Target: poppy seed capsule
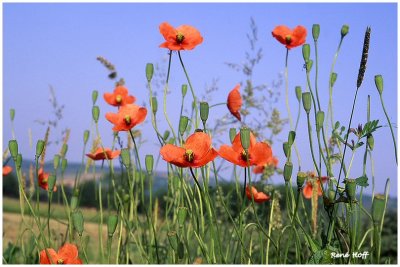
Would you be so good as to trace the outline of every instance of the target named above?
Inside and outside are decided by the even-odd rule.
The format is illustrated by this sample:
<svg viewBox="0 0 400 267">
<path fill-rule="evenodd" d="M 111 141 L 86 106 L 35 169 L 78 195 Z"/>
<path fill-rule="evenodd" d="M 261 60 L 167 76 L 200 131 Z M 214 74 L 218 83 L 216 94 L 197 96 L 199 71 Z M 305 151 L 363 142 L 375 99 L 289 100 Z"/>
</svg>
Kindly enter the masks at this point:
<svg viewBox="0 0 400 267">
<path fill-rule="evenodd" d="M 309 114 L 309 113 L 311 109 L 311 93 L 309 92 L 304 92 L 303 94 L 302 92 L 302 97 L 303 107 L 307 114 Z"/>
<path fill-rule="evenodd" d="M 97 90 L 93 90 L 92 93 L 92 100 L 94 106 L 96 102 L 98 97 L 98 91 Z"/>
<path fill-rule="evenodd" d="M 127 169 L 130 165 L 130 153 L 128 148 L 123 148 L 125 149 L 121 149 L 121 154 L 122 162 L 125 166 Z"/>
<path fill-rule="evenodd" d="M 42 153 L 44 149 L 45 142 L 42 140 L 38 140 L 36 146 L 36 159 L 38 159 Z"/>
<path fill-rule="evenodd" d="M 318 24 L 313 24 L 312 28 L 312 32 L 313 38 L 315 42 L 318 40 L 320 32 L 320 25 Z"/>
<path fill-rule="evenodd" d="M 151 100 L 152 101 L 151 103 L 152 111 L 154 115 L 156 114 L 158 109 L 158 104 L 157 99 L 154 95 Z"/>
<path fill-rule="evenodd" d="M 207 121 L 209 114 L 209 104 L 206 102 L 200 102 L 200 116 L 203 123 L 205 123 Z"/>
<path fill-rule="evenodd" d="M 331 72 L 330 81 L 330 86 L 333 87 L 337 79 L 337 73 L 333 72 L 332 74 Z"/>
<path fill-rule="evenodd" d="M 48 192 L 51 193 L 53 192 L 54 187 L 56 183 L 56 176 L 54 174 L 50 174 L 48 178 L 48 182 L 47 180 L 48 186 Z"/>
<path fill-rule="evenodd" d="M 301 189 L 303 187 L 305 179 L 306 179 L 307 175 L 306 173 L 302 172 L 298 172 L 297 175 L 297 185 L 298 189 Z"/>
<path fill-rule="evenodd" d="M 150 83 L 152 79 L 154 71 L 154 67 L 152 63 L 147 63 L 146 66 L 146 70 L 145 70 L 147 81 Z"/>
<path fill-rule="evenodd" d="M 15 109 L 10 109 L 10 117 L 11 121 L 13 121 L 15 116 Z"/>
<path fill-rule="evenodd" d="M 18 154 L 18 144 L 16 140 L 10 140 L 9 143 L 9 149 L 10 153 L 14 160 L 15 162 Z"/>
<path fill-rule="evenodd" d="M 229 135 L 231 143 L 233 143 L 233 141 L 236 135 L 236 129 L 234 128 L 230 128 L 229 133 Z"/>
<path fill-rule="evenodd" d="M 83 137 L 84 141 L 85 146 L 89 138 L 90 132 L 89 130 L 85 130 L 84 133 L 84 139 Z"/>
<path fill-rule="evenodd" d="M 186 130 L 186 129 L 188 125 L 188 119 L 189 121 L 188 117 L 184 116 L 182 116 L 180 117 L 179 126 L 179 131 L 182 136 Z"/>
<path fill-rule="evenodd" d="M 250 146 L 250 129 L 246 127 L 242 127 L 240 130 L 240 137 L 242 146 L 244 150 L 247 150 Z"/>
<path fill-rule="evenodd" d="M 297 86 L 296 85 L 295 90 L 296 97 L 299 102 L 301 101 L 302 91 L 301 86 Z"/>
<path fill-rule="evenodd" d="M 154 160 L 153 155 L 146 155 L 145 159 L 145 163 L 146 169 L 149 175 L 150 174 L 154 171 L 153 170 Z"/>
<path fill-rule="evenodd" d="M 183 84 L 181 89 L 182 93 L 182 97 L 184 98 L 187 92 L 187 86 L 188 88 L 187 84 Z"/>
<path fill-rule="evenodd" d="M 356 193 L 356 183 L 355 179 L 347 179 L 345 185 L 345 190 L 348 198 L 352 203 L 355 199 Z"/>
<path fill-rule="evenodd" d="M 309 61 L 310 55 L 310 45 L 308 44 L 304 44 L 302 47 L 302 52 L 304 61 L 307 62 Z"/>
<path fill-rule="evenodd" d="M 118 216 L 116 215 L 111 215 L 108 217 L 107 226 L 108 235 L 110 238 L 114 235 L 118 222 Z"/>
<path fill-rule="evenodd" d="M 341 38 L 343 38 L 348 34 L 349 30 L 349 25 L 343 25 L 341 29 Z"/>
<path fill-rule="evenodd" d="M 93 119 L 95 122 L 96 123 L 97 123 L 99 118 L 100 110 L 98 106 L 93 106 L 92 111 L 92 115 Z"/>
<path fill-rule="evenodd" d="M 291 162 L 286 162 L 284 168 L 284 173 L 283 171 L 284 177 L 284 179 L 286 183 L 290 181 L 292 175 L 293 165 Z"/>
<path fill-rule="evenodd" d="M 79 236 L 82 236 L 83 231 L 84 227 L 84 220 L 83 215 L 81 211 L 76 211 L 72 213 L 72 219 L 75 230 L 78 232 Z"/>
<path fill-rule="evenodd" d="M 375 84 L 378 91 L 380 95 L 382 95 L 383 89 L 383 79 L 382 75 L 376 75 L 375 78 Z"/>
<path fill-rule="evenodd" d="M 385 196 L 381 194 L 377 194 L 376 196 L 375 194 L 372 204 L 372 214 L 373 223 L 376 224 L 380 224 L 383 218 L 385 209 Z"/>
</svg>

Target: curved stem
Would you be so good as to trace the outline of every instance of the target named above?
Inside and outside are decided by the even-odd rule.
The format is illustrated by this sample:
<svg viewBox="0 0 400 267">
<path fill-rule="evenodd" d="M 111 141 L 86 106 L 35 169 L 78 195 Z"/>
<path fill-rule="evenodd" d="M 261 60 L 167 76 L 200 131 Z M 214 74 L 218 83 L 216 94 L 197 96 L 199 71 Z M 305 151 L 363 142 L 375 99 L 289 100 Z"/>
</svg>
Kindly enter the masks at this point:
<svg viewBox="0 0 400 267">
<path fill-rule="evenodd" d="M 168 69 L 167 74 L 166 83 L 164 87 L 163 105 L 163 109 L 164 115 L 166 119 L 168 125 L 174 137 L 175 141 L 177 140 L 175 131 L 174 130 L 168 116 L 167 112 L 167 108 L 166 103 L 167 105 L 166 97 L 167 99 L 168 84 L 170 73 L 171 62 L 172 56 L 172 51 L 170 51 L 169 54 L 169 58 Z"/>
<path fill-rule="evenodd" d="M 398 163 L 397 154 L 397 146 L 394 133 L 393 130 L 392 125 L 390 121 L 389 117 L 385 108 L 384 103 L 382 96 L 382 94 L 380 94 L 380 98 L 383 110 L 389 125 L 391 133 L 394 146 L 394 150 L 395 154 L 396 164 Z"/>
</svg>

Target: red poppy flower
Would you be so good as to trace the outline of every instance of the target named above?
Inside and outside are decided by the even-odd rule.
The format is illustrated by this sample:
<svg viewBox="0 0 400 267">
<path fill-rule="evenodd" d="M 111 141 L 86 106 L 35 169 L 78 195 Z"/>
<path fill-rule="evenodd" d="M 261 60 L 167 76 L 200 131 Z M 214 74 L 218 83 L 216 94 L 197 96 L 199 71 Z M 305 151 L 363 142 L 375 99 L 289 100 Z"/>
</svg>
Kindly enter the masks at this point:
<svg viewBox="0 0 400 267">
<path fill-rule="evenodd" d="M 247 160 L 246 153 L 241 145 L 240 132 L 239 132 L 234 139 L 232 146 L 224 145 L 221 146 L 218 152 L 221 157 L 227 160 L 236 165 L 243 167 L 247 167 Z M 249 162 L 250 166 L 259 165 L 264 165 L 269 161 L 272 156 L 272 150 L 270 146 L 266 143 L 262 142 L 256 142 L 254 135 L 250 132 L 250 145 L 248 150 L 248 154 Z"/>
<path fill-rule="evenodd" d="M 82 260 L 79 258 L 77 246 L 73 244 L 66 243 L 57 252 L 53 249 L 52 248 L 48 248 L 46 254 L 46 250 L 42 250 L 40 253 L 40 264 L 82 264 Z"/>
<path fill-rule="evenodd" d="M 6 176 L 11 173 L 13 169 L 11 169 L 13 168 L 7 165 L 5 165 L 4 167 L 3 165 L 2 173 L 3 171 L 3 176 Z"/>
<path fill-rule="evenodd" d="M 166 41 L 159 46 L 165 48 L 176 51 L 183 50 L 191 50 L 203 42 L 203 38 L 200 33 L 197 29 L 191 26 L 185 25 L 180 26 L 176 28 L 172 27 L 169 23 L 163 22 L 159 27 L 161 33 Z"/>
<path fill-rule="evenodd" d="M 160 153 L 164 160 L 179 167 L 191 167 L 195 168 L 203 166 L 209 162 L 215 159 L 218 154 L 216 150 L 212 148 L 212 144 L 211 139 L 209 135 L 203 132 L 196 132 L 188 137 L 183 147 L 179 147 L 171 144 L 166 145 L 161 148 Z"/>
<path fill-rule="evenodd" d="M 126 87 L 122 86 L 118 86 L 114 89 L 113 93 L 104 93 L 103 97 L 107 103 L 113 106 L 121 106 L 134 103 L 136 100 L 135 96 L 128 95 L 128 90 Z"/>
<path fill-rule="evenodd" d="M 270 199 L 270 197 L 264 193 L 262 192 L 258 192 L 256 188 L 252 186 L 251 187 L 251 192 L 249 186 L 247 186 L 246 189 L 246 195 L 247 197 L 251 202 L 252 198 L 252 193 L 253 195 L 254 201 L 257 203 L 262 203 Z"/>
<path fill-rule="evenodd" d="M 317 187 L 318 192 L 318 196 L 322 196 L 322 189 L 320 185 L 320 179 L 317 177 L 316 177 L 314 173 L 309 173 L 309 178 L 306 182 L 305 186 L 303 188 L 303 194 L 305 198 L 310 199 L 312 198 L 313 192 L 313 186 Z M 321 176 L 322 183 L 324 183 L 328 181 L 328 177 L 324 176 L 322 178 Z"/>
<path fill-rule="evenodd" d="M 307 34 L 307 32 L 306 28 L 302 26 L 298 26 L 296 27 L 292 30 L 286 26 L 282 25 L 276 27 L 275 28 L 272 32 L 273 37 L 277 39 L 278 41 L 286 46 L 286 48 L 290 49 L 301 45 L 305 43 Z"/>
<path fill-rule="evenodd" d="M 38 172 L 38 176 L 39 184 L 40 187 L 47 191 L 48 189 L 48 179 L 50 174 L 46 172 L 43 171 L 43 168 L 40 168 Z M 57 191 L 57 187 L 55 186 L 54 185 L 53 192 L 55 192 Z"/>
<path fill-rule="evenodd" d="M 104 148 L 104 150 L 100 147 L 92 154 L 86 154 L 86 156 L 87 156 L 93 160 L 98 160 L 113 159 L 119 156 L 121 152 L 120 150 L 111 151 L 109 148 Z"/>
<path fill-rule="evenodd" d="M 128 131 L 135 126 L 143 122 L 147 115 L 147 109 L 143 107 L 138 106 L 134 104 L 126 104 L 128 105 L 121 106 L 117 114 L 113 113 L 106 113 L 106 119 L 114 124 L 113 131 Z"/>
<path fill-rule="evenodd" d="M 253 173 L 257 174 L 262 173 L 263 173 L 265 168 L 269 166 L 272 166 L 277 167 L 278 163 L 278 159 L 276 157 L 272 156 L 268 161 L 268 162 L 262 165 L 259 165 L 253 168 Z"/>
<path fill-rule="evenodd" d="M 227 106 L 232 115 L 236 117 L 239 121 L 241 121 L 241 117 L 240 112 L 239 112 L 242 106 L 243 101 L 239 91 L 240 87 L 239 83 L 238 85 L 236 85 L 234 89 L 230 91 L 229 95 L 228 93 Z"/>
</svg>

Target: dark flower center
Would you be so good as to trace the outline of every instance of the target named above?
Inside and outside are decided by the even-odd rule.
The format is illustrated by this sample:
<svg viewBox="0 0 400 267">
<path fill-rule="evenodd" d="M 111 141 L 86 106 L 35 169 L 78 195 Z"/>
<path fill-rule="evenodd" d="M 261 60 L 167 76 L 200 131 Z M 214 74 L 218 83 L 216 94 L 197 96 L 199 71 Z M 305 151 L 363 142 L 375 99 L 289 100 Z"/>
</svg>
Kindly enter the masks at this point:
<svg viewBox="0 0 400 267">
<path fill-rule="evenodd" d="M 185 161 L 192 162 L 194 161 L 194 154 L 192 150 L 189 149 L 185 151 L 184 158 L 187 160 Z"/>
<path fill-rule="evenodd" d="M 125 115 L 124 120 L 126 124 L 126 125 L 130 125 L 131 123 L 131 117 L 129 115 Z"/>
<path fill-rule="evenodd" d="M 291 37 L 289 34 L 287 37 L 286 35 L 285 41 L 286 39 L 286 44 L 290 44 L 291 42 Z"/>
<path fill-rule="evenodd" d="M 184 40 L 185 38 L 183 34 L 179 32 L 178 33 L 176 36 L 176 40 L 178 44 L 181 44 Z"/>
<path fill-rule="evenodd" d="M 122 101 L 122 96 L 121 95 L 117 95 L 115 98 L 115 100 L 119 105 Z"/>
<path fill-rule="evenodd" d="M 248 153 L 244 150 L 242 150 L 241 155 L 242 160 L 246 161 L 246 163 L 248 158 L 250 161 L 250 154 Z"/>
<path fill-rule="evenodd" d="M 57 262 L 57 264 L 64 264 L 64 260 L 62 259 L 58 259 Z"/>
</svg>

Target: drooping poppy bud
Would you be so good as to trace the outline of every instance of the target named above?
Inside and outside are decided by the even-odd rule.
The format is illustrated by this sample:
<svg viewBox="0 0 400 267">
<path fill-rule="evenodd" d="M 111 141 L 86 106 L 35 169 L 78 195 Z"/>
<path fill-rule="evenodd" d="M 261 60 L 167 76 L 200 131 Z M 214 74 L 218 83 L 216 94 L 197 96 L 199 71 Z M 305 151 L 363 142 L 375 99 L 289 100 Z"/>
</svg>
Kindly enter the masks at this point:
<svg viewBox="0 0 400 267">
<path fill-rule="evenodd" d="M 154 71 L 154 67 L 152 63 L 147 63 L 146 66 L 146 76 L 148 83 L 150 83 L 152 79 Z"/>
<path fill-rule="evenodd" d="M 47 180 L 48 186 L 48 192 L 51 193 L 53 192 L 56 182 L 56 176 L 54 174 L 50 174 L 48 178 L 48 182 Z"/>
<path fill-rule="evenodd" d="M 343 25 L 341 29 L 341 38 L 343 38 L 348 34 L 349 30 L 349 25 Z"/>
<path fill-rule="evenodd" d="M 60 162 L 60 157 L 57 153 L 54 157 L 53 162 L 54 170 L 57 170 Z"/>
<path fill-rule="evenodd" d="M 295 89 L 296 97 L 299 102 L 301 101 L 302 93 L 302 91 L 301 86 L 296 86 Z"/>
<path fill-rule="evenodd" d="M 39 158 L 41 155 L 44 149 L 45 143 L 43 140 L 38 140 L 36 146 L 36 159 L 40 159 Z"/>
<path fill-rule="evenodd" d="M 108 217 L 107 226 L 108 235 L 110 238 L 114 235 L 118 222 L 118 216 L 116 215 L 111 215 Z"/>
<path fill-rule="evenodd" d="M 367 136 L 367 142 L 370 149 L 371 150 L 375 149 L 374 148 L 374 138 L 372 134 L 371 134 Z"/>
<path fill-rule="evenodd" d="M 291 162 L 286 162 L 284 168 L 284 178 L 285 182 L 289 182 L 291 178 L 292 175 L 293 165 Z"/>
<path fill-rule="evenodd" d="M 92 100 L 94 106 L 96 102 L 98 97 L 98 91 L 97 90 L 93 90 L 92 93 Z"/>
<path fill-rule="evenodd" d="M 188 124 L 188 119 L 189 121 L 188 117 L 184 116 L 182 116 L 180 117 L 179 126 L 179 131 L 181 135 L 183 135 L 187 128 Z"/>
<path fill-rule="evenodd" d="M 382 219 L 384 215 L 385 209 L 385 196 L 381 194 L 377 194 L 376 196 L 375 194 L 372 204 L 372 215 L 373 223 L 376 224 L 380 224 Z"/>
<path fill-rule="evenodd" d="M 203 123 L 205 123 L 207 121 L 209 114 L 209 104 L 206 102 L 200 102 L 200 116 Z"/>
<path fill-rule="evenodd" d="M 307 62 L 309 61 L 310 55 L 310 45 L 308 44 L 304 44 L 302 47 L 302 52 L 304 61 Z"/>
<path fill-rule="evenodd" d="M 153 170 L 154 160 L 153 155 L 146 155 L 145 160 L 146 169 L 149 175 L 150 174 L 154 171 Z"/>
<path fill-rule="evenodd" d="M 312 32 L 313 38 L 315 42 L 318 40 L 320 32 L 320 25 L 318 24 L 313 24 L 312 28 Z"/>
<path fill-rule="evenodd" d="M 233 143 L 233 141 L 236 135 L 236 129 L 234 128 L 230 128 L 229 133 L 229 135 L 231 143 Z"/>
<path fill-rule="evenodd" d="M 152 111 L 154 115 L 156 114 L 158 109 L 158 104 L 157 99 L 154 95 L 151 100 L 152 101 L 151 105 L 152 103 Z"/>
<path fill-rule="evenodd" d="M 287 142 L 289 147 L 291 147 L 293 144 L 295 140 L 296 134 L 296 132 L 294 131 L 290 131 L 288 135 L 288 140 Z"/>
<path fill-rule="evenodd" d="M 84 141 L 85 146 L 89 138 L 90 132 L 89 130 L 85 130 L 84 133 L 84 137 L 83 139 Z"/>
<path fill-rule="evenodd" d="M 99 118 L 100 110 L 98 106 L 93 106 L 92 111 L 92 115 L 93 119 L 95 122 L 96 123 L 97 123 Z"/>
<path fill-rule="evenodd" d="M 303 94 L 302 92 L 302 97 L 303 107 L 307 114 L 309 114 L 309 113 L 311 109 L 311 93 L 309 92 L 304 92 Z"/>
<path fill-rule="evenodd" d="M 330 86 L 333 87 L 337 79 L 337 74 L 338 73 L 332 72 L 330 78 Z"/>
<path fill-rule="evenodd" d="M 16 140 L 10 140 L 9 143 L 9 149 L 10 153 L 14 160 L 15 162 L 18 154 L 18 144 Z"/>
<path fill-rule="evenodd" d="M 62 146 L 60 154 L 61 157 L 64 158 L 68 150 L 68 144 L 64 143 Z"/>
<path fill-rule="evenodd" d="M 75 230 L 78 232 L 79 236 L 83 236 L 82 235 L 84 228 L 84 220 L 82 212 L 80 210 L 72 213 L 72 219 Z"/>
<path fill-rule="evenodd" d="M 182 93 L 182 97 L 184 98 L 187 92 L 187 88 L 188 88 L 187 84 L 183 84 L 181 88 Z"/>
<path fill-rule="evenodd" d="M 288 143 L 289 142 L 283 142 L 283 150 L 286 157 L 288 157 L 290 151 L 290 147 Z"/>
<path fill-rule="evenodd" d="M 324 112 L 322 111 L 318 111 L 316 115 L 316 128 L 317 132 L 319 132 L 323 126 L 324 120 Z"/>
<path fill-rule="evenodd" d="M 247 150 L 250 146 L 250 129 L 246 127 L 242 127 L 240 130 L 240 134 L 241 142 L 243 149 Z"/>
<path fill-rule="evenodd" d="M 378 91 L 380 95 L 382 95 L 383 89 L 383 79 L 382 75 L 376 75 L 375 78 L 375 84 Z"/>
</svg>

